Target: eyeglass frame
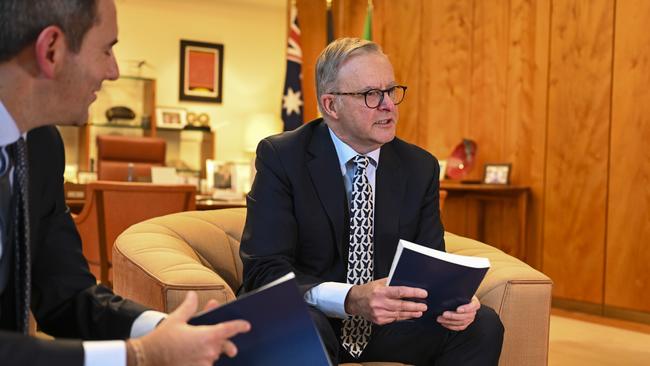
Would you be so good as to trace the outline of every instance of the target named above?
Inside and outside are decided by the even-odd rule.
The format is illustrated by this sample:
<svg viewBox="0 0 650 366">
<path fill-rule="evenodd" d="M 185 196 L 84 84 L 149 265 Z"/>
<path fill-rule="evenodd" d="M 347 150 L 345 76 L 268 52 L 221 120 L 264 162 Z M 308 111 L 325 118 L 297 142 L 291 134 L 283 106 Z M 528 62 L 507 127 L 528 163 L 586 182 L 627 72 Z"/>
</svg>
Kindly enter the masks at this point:
<svg viewBox="0 0 650 366">
<path fill-rule="evenodd" d="M 403 85 L 395 85 L 386 89 L 379 89 L 373 88 L 368 90 L 364 92 L 330 92 L 326 94 L 339 95 L 348 95 L 357 96 L 364 95 L 364 102 L 367 108 L 374 109 L 379 108 L 382 104 L 384 100 L 386 94 L 390 92 L 392 88 L 393 90 L 399 88 L 403 89 L 403 94 L 402 99 L 398 102 L 392 102 L 396 105 L 400 105 L 399 104 L 404 101 L 408 87 Z M 377 91 L 381 92 L 381 96 L 378 103 L 375 107 L 370 107 L 367 100 L 367 96 L 372 92 L 377 92 Z"/>
</svg>

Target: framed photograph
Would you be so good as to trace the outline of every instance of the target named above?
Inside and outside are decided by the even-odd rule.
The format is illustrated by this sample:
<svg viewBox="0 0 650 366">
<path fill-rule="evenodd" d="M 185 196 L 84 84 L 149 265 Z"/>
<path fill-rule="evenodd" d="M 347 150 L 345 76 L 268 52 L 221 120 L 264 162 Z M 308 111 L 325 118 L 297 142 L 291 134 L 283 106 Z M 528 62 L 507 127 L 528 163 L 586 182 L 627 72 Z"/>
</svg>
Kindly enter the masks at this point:
<svg viewBox="0 0 650 366">
<path fill-rule="evenodd" d="M 447 160 L 439 160 L 439 168 L 440 166 L 439 179 L 440 181 L 444 180 L 446 176 Z"/>
<path fill-rule="evenodd" d="M 224 48 L 222 44 L 217 44 L 185 40 L 180 40 L 180 89 L 179 100 L 219 103 L 222 103 L 222 86 L 223 64 L 223 56 Z"/>
<path fill-rule="evenodd" d="M 184 108 L 158 107 L 156 110 L 156 126 L 160 128 L 183 129 L 186 124 L 186 118 L 187 112 Z"/>
<path fill-rule="evenodd" d="M 510 179 L 511 163 L 502 163 L 500 164 L 485 164 L 483 183 L 488 184 L 501 184 L 505 185 L 509 184 Z"/>
</svg>

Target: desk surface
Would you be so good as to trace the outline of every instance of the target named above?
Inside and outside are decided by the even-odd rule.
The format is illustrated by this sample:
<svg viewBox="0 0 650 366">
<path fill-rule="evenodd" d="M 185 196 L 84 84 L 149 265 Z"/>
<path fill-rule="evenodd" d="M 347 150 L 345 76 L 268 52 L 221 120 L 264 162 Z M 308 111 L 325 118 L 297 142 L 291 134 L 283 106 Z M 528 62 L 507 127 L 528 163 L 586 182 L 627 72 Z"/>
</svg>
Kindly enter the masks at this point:
<svg viewBox="0 0 650 366">
<path fill-rule="evenodd" d="M 206 210 L 232 208 L 237 208 L 246 207 L 246 203 L 245 199 L 215 199 L 208 195 L 196 194 L 196 210 Z M 85 185 L 81 184 L 72 184 L 66 183 L 65 191 L 66 197 L 66 203 L 73 214 L 78 214 L 82 211 L 85 201 Z"/>
<path fill-rule="evenodd" d="M 444 180 L 440 182 L 440 189 L 455 192 L 479 192 L 483 193 L 492 192 L 517 192 L 530 190 L 528 186 L 514 185 L 489 184 L 477 183 L 463 183 L 456 181 L 450 181 Z"/>
</svg>

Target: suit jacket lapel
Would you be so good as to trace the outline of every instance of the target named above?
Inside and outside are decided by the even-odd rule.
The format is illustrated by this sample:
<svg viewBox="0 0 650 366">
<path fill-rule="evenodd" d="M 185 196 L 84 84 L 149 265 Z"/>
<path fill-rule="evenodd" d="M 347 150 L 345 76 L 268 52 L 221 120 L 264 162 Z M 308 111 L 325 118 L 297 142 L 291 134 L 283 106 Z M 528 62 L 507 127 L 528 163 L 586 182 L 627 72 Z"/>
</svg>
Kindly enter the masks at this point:
<svg viewBox="0 0 650 366">
<path fill-rule="evenodd" d="M 403 176 L 401 168 L 401 162 L 399 157 L 392 148 L 392 144 L 388 143 L 381 147 L 378 169 L 377 167 L 375 187 L 376 187 L 375 198 L 375 223 L 374 244 L 376 269 L 383 268 L 389 268 L 396 246 L 395 238 L 398 238 L 399 230 L 399 218 L 401 203 L 405 194 L 406 182 L 407 177 Z M 388 274 L 376 273 L 374 278 L 379 278 Z M 378 263 L 388 261 L 388 266 L 383 263 Z"/>
<path fill-rule="evenodd" d="M 330 220 L 330 224 L 333 229 L 336 240 L 336 246 L 341 256 L 343 252 L 344 218 L 345 189 L 335 148 L 330 136 L 326 123 L 322 122 L 315 129 L 314 134 L 308 149 L 314 158 L 307 163 L 312 182 L 320 200 Z"/>
</svg>

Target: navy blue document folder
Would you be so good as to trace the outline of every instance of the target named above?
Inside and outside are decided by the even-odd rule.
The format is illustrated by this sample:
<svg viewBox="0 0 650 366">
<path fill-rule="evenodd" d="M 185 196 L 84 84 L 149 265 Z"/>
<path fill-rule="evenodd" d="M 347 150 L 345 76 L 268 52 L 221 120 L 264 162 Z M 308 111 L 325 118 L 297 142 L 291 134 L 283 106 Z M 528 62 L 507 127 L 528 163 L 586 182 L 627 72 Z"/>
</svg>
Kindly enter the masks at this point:
<svg viewBox="0 0 650 366">
<path fill-rule="evenodd" d="M 428 319 L 435 318 L 447 310 L 455 310 L 458 306 L 469 303 L 472 298 L 490 266 L 488 258 L 465 256 L 448 253 L 423 246 L 400 239 L 388 278 L 388 286 L 406 286 L 420 288 L 427 290 L 428 296 L 426 300 L 427 310 L 420 319 Z"/>
<path fill-rule="evenodd" d="M 251 365 L 279 365 L 296 366 L 300 365 L 331 366 L 323 345 L 307 309 L 307 305 L 299 292 L 293 272 L 281 278 L 218 308 L 193 317 L 188 323 L 194 325 L 214 324 L 229 320 L 244 319 L 252 323 L 250 332 L 235 336 L 232 340 L 238 348 L 238 354 L 233 359 L 223 354 L 214 365 L 220 366 Z"/>
</svg>

